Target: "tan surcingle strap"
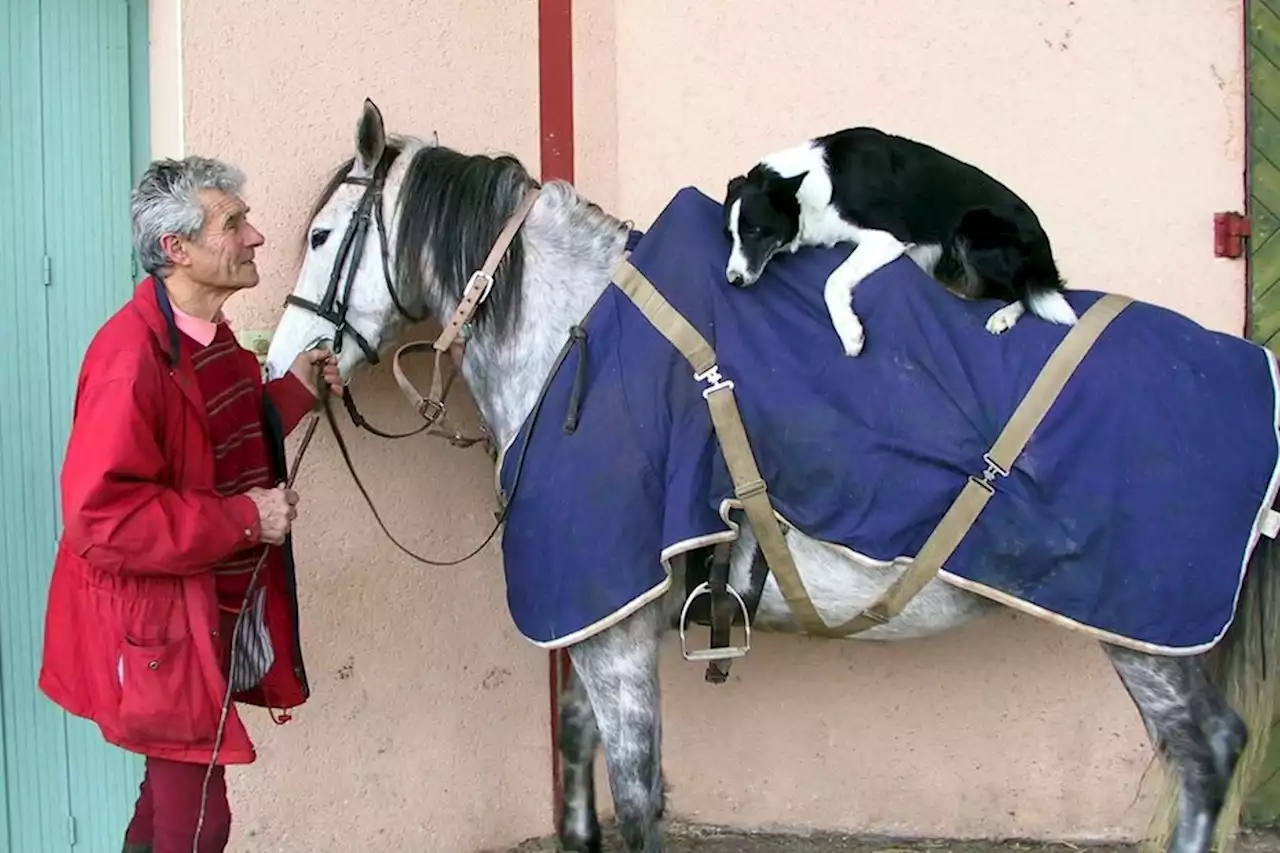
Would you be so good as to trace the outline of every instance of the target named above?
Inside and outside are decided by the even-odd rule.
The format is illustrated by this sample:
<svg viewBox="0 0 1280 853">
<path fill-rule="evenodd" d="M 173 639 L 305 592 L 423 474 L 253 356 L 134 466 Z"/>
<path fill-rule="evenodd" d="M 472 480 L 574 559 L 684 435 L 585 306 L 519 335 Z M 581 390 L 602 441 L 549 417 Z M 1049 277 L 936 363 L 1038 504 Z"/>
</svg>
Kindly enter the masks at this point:
<svg viewBox="0 0 1280 853">
<path fill-rule="evenodd" d="M 827 625 L 812 603 L 796 569 L 749 444 L 733 392 L 734 382 L 721 375 L 713 348 L 629 260 L 623 260 L 613 280 L 658 331 L 668 339 L 691 364 L 696 379 L 708 385 L 702 392 L 739 500 L 755 532 L 764 556 L 797 622 L 811 635 L 835 638 L 853 635 L 890 621 L 936 575 L 970 529 L 994 491 L 994 478 L 1007 476 L 1034 431 L 1101 332 L 1131 301 L 1128 297 L 1109 293 L 1095 302 L 1059 344 L 985 458 L 986 468 L 980 475 L 970 476 L 962 491 L 921 548 L 909 568 L 873 603 L 852 619 L 835 626 Z"/>
</svg>

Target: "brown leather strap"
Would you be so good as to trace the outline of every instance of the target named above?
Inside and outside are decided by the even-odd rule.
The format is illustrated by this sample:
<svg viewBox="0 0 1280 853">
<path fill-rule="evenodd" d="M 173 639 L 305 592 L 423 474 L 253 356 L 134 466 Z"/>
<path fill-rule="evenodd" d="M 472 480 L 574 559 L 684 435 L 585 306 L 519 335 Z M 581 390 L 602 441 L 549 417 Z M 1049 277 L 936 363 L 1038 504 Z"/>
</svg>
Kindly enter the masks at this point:
<svg viewBox="0 0 1280 853">
<path fill-rule="evenodd" d="M 702 392 L 709 406 L 711 418 L 735 487 L 735 496 L 741 501 L 767 561 L 793 614 L 809 634 L 824 635 L 828 628 L 814 607 L 795 566 L 767 494 L 767 488 L 759 473 L 732 391 L 733 383 L 719 375 L 714 351 L 697 330 L 667 302 L 642 273 L 626 259 L 615 274 L 614 282 L 635 304 L 657 330 L 670 340 L 692 365 L 697 379 L 711 382 L 711 387 Z"/>
<path fill-rule="evenodd" d="M 528 190 L 504 225 L 482 266 L 472 274 L 464 291 L 461 300 L 450 320 L 444 327 L 434 345 L 437 351 L 443 352 L 451 346 L 463 325 L 470 322 L 476 310 L 486 299 L 493 285 L 495 271 L 540 193 L 540 188 L 534 187 Z"/>
<path fill-rule="evenodd" d="M 988 453 L 987 463 L 994 463 L 1000 475 L 1007 475 L 1036 428 L 1095 341 L 1115 317 L 1133 301 L 1128 297 L 1116 294 L 1106 294 L 1092 305 L 1063 339 L 1044 366 Z"/>
<path fill-rule="evenodd" d="M 393 358 L 393 371 L 402 392 L 418 414 L 426 420 L 426 434 L 444 438 L 457 447 L 467 447 L 489 439 L 489 434 L 482 422 L 479 434 L 468 435 L 451 423 L 447 417 L 444 402 L 455 379 L 462 355 L 462 343 L 456 343 L 450 351 L 455 363 L 452 367 L 445 363 L 444 354 L 435 350 L 431 369 L 432 381 L 431 399 L 424 398 L 404 373 L 399 361 L 403 355 L 422 349 L 433 349 L 433 341 L 423 340 L 405 344 L 398 348 Z M 448 368 L 448 379 L 441 383 L 440 378 L 445 375 Z"/>
<path fill-rule="evenodd" d="M 735 495 L 742 503 L 767 562 L 773 571 L 790 610 L 810 634 L 827 634 L 826 624 L 814 606 L 794 564 L 780 525 L 768 497 L 766 484 L 760 475 L 750 447 L 731 386 L 705 393 L 714 427 L 734 483 Z"/>
<path fill-rule="evenodd" d="M 965 487 L 921 548 L 910 567 L 872 604 L 857 616 L 837 626 L 828 626 L 814 607 L 796 569 L 753 456 L 732 390 L 734 384 L 720 375 L 714 350 L 629 261 L 624 259 L 613 280 L 659 332 L 669 339 L 693 366 L 696 378 L 712 383 L 703 393 L 738 497 L 756 533 L 760 547 L 795 618 L 810 635 L 838 638 L 858 633 L 889 621 L 935 576 L 974 523 L 993 491 L 993 477 L 1007 475 L 1028 440 L 1098 336 L 1131 299 L 1111 293 L 1101 298 L 1080 319 L 1055 350 L 986 457 L 988 467 L 979 478 L 971 475 Z"/>
<path fill-rule="evenodd" d="M 534 187 L 528 190 L 504 225 L 482 266 L 471 275 L 457 307 L 435 341 L 422 340 L 406 343 L 398 348 L 392 358 L 393 375 L 404 396 L 418 413 L 429 422 L 440 426 L 442 434 L 470 442 L 457 430 L 449 425 L 444 402 L 453 381 L 453 372 L 446 384 L 443 357 L 452 351 L 456 363 L 460 365 L 465 349 L 465 340 L 459 340 L 458 336 L 487 297 L 494 283 L 494 274 L 540 193 L 540 188 Z M 408 378 L 401 364 L 402 356 L 428 347 L 435 351 L 430 373 L 431 384 L 428 396 L 424 397 Z"/>
<path fill-rule="evenodd" d="M 1132 301 L 1127 297 L 1109 293 L 1099 299 L 1078 321 L 1055 349 L 984 459 L 987 467 L 980 477 L 970 476 L 960 494 L 923 545 L 910 566 L 885 591 L 878 600 L 853 619 L 831 629 L 848 635 L 862 632 L 892 619 L 935 577 L 967 533 L 994 492 L 993 479 L 1009 475 L 1016 459 L 1082 360 L 1104 329 Z"/>
</svg>

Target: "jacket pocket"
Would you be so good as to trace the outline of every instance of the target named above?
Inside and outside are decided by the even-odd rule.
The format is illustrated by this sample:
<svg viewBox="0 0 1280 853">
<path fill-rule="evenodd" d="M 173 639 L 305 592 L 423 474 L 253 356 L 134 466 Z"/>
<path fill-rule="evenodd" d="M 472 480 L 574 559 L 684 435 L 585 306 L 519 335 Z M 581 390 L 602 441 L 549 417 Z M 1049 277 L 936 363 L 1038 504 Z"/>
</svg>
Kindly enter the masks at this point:
<svg viewBox="0 0 1280 853">
<path fill-rule="evenodd" d="M 191 634 L 184 634 L 177 639 L 161 643 L 136 643 L 127 638 L 120 645 L 117 672 L 120 684 L 119 724 L 124 735 L 139 742 L 188 745 L 213 741 L 220 714 L 205 689 Z"/>
</svg>

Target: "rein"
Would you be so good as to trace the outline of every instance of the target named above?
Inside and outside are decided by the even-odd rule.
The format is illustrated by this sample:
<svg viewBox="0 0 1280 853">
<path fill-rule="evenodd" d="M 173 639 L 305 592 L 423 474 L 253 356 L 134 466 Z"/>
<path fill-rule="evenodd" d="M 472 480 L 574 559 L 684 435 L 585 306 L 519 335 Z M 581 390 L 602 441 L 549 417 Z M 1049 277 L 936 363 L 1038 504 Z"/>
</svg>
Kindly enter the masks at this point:
<svg viewBox="0 0 1280 853">
<path fill-rule="evenodd" d="M 256 590 L 258 577 L 272 546 L 265 545 L 252 570 L 232 632 L 227 681 L 213 747 L 202 784 L 199 810 L 196 829 L 192 841 L 192 853 L 199 853 L 199 841 L 206 815 L 208 788 L 221 746 L 232 697 L 232 678 L 230 673 L 235 671 L 238 648 L 235 638 L 239 635 L 242 620 L 245 612 L 249 607 L 251 597 Z M 304 455 L 311 441 L 318 423 L 318 416 L 313 416 L 295 454 L 291 470 L 287 472 L 285 487 L 292 489 Z M 328 388 L 322 384 L 318 390 L 326 410 L 328 410 Z"/>
</svg>

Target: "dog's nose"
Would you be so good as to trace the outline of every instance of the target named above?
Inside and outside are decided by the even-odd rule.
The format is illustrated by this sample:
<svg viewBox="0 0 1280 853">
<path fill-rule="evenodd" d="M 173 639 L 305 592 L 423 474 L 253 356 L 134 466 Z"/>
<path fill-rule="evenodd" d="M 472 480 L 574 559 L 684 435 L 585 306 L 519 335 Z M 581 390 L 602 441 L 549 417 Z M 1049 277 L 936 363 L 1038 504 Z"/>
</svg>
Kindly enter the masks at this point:
<svg viewBox="0 0 1280 853">
<path fill-rule="evenodd" d="M 736 283 L 741 279 L 742 275 L 737 269 L 731 267 L 726 270 L 726 277 L 729 283 Z"/>
</svg>

